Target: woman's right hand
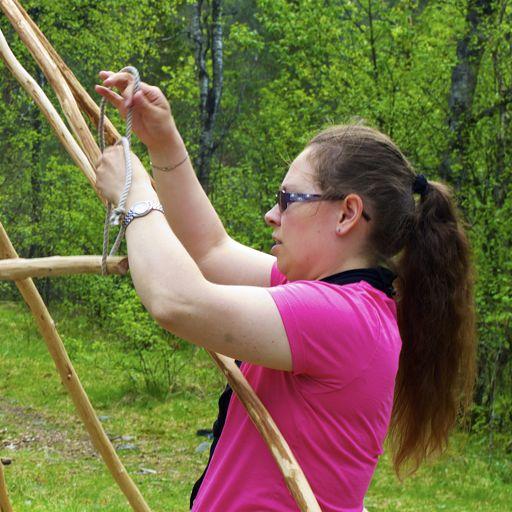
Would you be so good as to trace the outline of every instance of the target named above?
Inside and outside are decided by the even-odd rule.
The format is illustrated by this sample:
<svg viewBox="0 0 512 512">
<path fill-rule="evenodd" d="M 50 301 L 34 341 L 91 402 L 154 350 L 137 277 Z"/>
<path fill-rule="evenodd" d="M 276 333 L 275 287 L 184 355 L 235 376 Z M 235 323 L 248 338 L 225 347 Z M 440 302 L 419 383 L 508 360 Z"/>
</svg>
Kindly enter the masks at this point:
<svg viewBox="0 0 512 512">
<path fill-rule="evenodd" d="M 134 78 L 129 72 L 114 73 L 110 71 L 102 71 L 98 74 L 103 81 L 103 85 L 96 85 L 95 90 L 110 103 L 116 107 L 124 119 L 129 108 L 133 107 L 132 127 L 134 132 L 149 149 L 156 149 L 168 147 L 175 142 L 179 142 L 180 138 L 171 111 L 169 103 L 160 89 L 142 82 L 139 90 L 133 95 Z M 120 94 L 111 89 L 116 88 Z"/>
</svg>

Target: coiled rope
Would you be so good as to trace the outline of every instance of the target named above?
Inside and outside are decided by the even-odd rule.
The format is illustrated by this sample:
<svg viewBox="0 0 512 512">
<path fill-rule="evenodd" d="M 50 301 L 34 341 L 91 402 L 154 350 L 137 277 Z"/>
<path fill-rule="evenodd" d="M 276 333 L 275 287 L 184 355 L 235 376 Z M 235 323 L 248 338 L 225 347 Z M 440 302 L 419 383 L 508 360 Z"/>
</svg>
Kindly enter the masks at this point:
<svg viewBox="0 0 512 512">
<path fill-rule="evenodd" d="M 122 223 L 122 219 L 126 213 L 126 201 L 131 187 L 132 177 L 131 142 L 133 107 L 128 109 L 126 116 L 126 123 L 125 136 L 122 137 L 120 142 L 123 146 L 126 172 L 124 188 L 120 197 L 119 204 L 115 209 L 110 202 L 107 205 L 103 236 L 103 244 L 102 261 L 101 266 L 103 275 L 107 275 L 107 257 L 115 255 L 120 245 L 125 233 L 125 229 Z M 103 97 L 100 103 L 100 113 L 98 127 L 98 141 L 100 150 L 103 155 L 105 148 L 105 135 L 104 124 L 107 101 Z M 140 89 L 140 77 L 137 69 L 132 66 L 128 66 L 121 69 L 121 72 L 129 72 L 134 78 L 133 95 Z M 110 226 L 115 226 L 121 224 L 120 229 L 110 252 L 108 248 L 110 239 Z"/>
</svg>

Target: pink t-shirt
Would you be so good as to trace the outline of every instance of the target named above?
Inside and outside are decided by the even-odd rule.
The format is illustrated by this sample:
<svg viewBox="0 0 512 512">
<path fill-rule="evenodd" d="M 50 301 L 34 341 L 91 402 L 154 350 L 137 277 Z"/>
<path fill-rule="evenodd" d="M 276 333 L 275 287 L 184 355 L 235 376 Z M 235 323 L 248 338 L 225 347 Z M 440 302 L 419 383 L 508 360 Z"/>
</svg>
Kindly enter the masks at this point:
<svg viewBox="0 0 512 512">
<path fill-rule="evenodd" d="M 364 281 L 341 286 L 320 281 L 296 281 L 289 284 L 274 264 L 269 290 L 279 310 L 289 341 L 293 364 L 293 372 L 278 371 L 246 363 L 242 364 L 241 370 L 272 416 L 302 468 L 324 512 L 361 512 L 364 498 L 382 450 L 389 423 L 401 342 L 396 319 L 396 306 L 394 300 Z M 229 512 L 298 511 L 297 507 L 271 454 L 237 397 L 232 395 L 224 428 L 192 510 L 196 512 Z"/>
</svg>

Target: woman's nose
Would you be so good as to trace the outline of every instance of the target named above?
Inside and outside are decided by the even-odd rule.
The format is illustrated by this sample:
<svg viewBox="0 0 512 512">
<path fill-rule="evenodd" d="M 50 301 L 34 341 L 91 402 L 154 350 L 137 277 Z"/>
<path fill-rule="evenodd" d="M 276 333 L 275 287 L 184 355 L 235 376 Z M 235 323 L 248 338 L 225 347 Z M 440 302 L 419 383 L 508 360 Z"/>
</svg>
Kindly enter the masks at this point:
<svg viewBox="0 0 512 512">
<path fill-rule="evenodd" d="M 276 204 L 265 214 L 264 218 L 267 225 L 272 226 L 280 225 L 281 214 L 279 208 L 277 204 Z"/>
</svg>

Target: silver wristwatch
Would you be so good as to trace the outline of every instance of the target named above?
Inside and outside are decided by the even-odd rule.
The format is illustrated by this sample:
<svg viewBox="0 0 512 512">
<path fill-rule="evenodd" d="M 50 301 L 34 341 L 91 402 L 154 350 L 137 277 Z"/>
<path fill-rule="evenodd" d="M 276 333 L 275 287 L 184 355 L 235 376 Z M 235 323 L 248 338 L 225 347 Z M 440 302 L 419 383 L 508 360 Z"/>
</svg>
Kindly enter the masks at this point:
<svg viewBox="0 0 512 512">
<path fill-rule="evenodd" d="M 126 214 L 123 220 L 123 225 L 124 229 L 136 218 L 143 217 L 149 214 L 151 211 L 156 210 L 164 214 L 164 210 L 161 204 L 150 201 L 142 201 L 134 204 Z"/>
</svg>

